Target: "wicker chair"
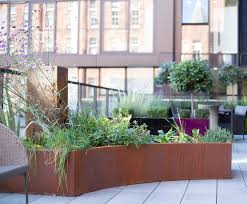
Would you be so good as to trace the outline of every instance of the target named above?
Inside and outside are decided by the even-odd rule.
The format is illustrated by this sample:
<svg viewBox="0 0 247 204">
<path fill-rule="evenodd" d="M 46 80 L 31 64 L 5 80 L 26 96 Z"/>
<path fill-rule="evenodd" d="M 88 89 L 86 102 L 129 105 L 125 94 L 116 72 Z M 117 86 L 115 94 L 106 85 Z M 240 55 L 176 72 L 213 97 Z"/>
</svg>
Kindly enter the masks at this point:
<svg viewBox="0 0 247 204">
<path fill-rule="evenodd" d="M 15 133 L 0 123 L 0 181 L 8 179 L 10 177 L 18 175 L 23 175 L 25 179 L 24 180 L 25 191 L 26 197 L 26 204 L 28 204 L 28 182 L 27 173 L 28 161 L 25 149 L 20 141 L 16 136 Z"/>
</svg>

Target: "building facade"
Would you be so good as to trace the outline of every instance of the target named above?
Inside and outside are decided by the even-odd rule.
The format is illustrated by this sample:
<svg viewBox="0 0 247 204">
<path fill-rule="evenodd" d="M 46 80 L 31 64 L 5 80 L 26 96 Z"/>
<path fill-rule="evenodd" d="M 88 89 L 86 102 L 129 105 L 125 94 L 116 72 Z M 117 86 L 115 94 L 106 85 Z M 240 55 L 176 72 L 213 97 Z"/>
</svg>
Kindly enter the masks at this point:
<svg viewBox="0 0 247 204">
<path fill-rule="evenodd" d="M 223 64 L 234 64 L 243 67 L 247 64 L 246 52 L 247 48 L 246 29 L 247 18 L 245 10 L 247 6 L 246 0 L 65 0 L 29 0 L 25 1 L 17 0 L 0 0 L 0 21 L 3 33 L 8 33 L 0 37 L 4 40 L 17 29 L 27 30 L 29 38 L 26 38 L 26 45 L 20 49 L 40 53 L 45 60 L 49 59 L 55 65 L 69 68 L 70 79 L 77 81 L 105 87 L 142 92 L 147 94 L 151 94 L 155 91 L 154 78 L 158 71 L 158 66 L 162 63 L 187 59 L 203 59 L 209 61 L 213 68 L 217 69 Z M 16 42 L 9 42 L 6 49 L 0 49 L 0 54 L 4 54 L 17 46 Z"/>
</svg>

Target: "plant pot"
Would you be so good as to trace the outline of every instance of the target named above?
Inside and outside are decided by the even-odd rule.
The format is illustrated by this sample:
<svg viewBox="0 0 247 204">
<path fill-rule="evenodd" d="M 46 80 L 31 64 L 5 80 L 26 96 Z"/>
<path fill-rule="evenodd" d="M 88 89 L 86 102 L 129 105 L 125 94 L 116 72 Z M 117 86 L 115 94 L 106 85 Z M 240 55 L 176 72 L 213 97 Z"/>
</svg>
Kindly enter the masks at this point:
<svg viewBox="0 0 247 204">
<path fill-rule="evenodd" d="M 182 123 L 182 127 L 184 128 L 186 134 L 191 135 L 192 135 L 192 130 L 195 129 L 199 129 L 201 135 L 205 135 L 205 134 L 208 128 L 209 130 L 209 119 L 203 119 L 205 118 L 200 119 L 194 118 L 184 118 L 180 119 L 175 119 L 176 123 L 180 126 Z M 180 123 L 181 120 L 181 124 Z"/>
<path fill-rule="evenodd" d="M 132 117 L 130 122 L 133 124 L 133 121 L 138 121 L 136 122 L 140 125 L 145 124 L 147 125 L 147 129 L 150 130 L 150 134 L 154 135 L 158 135 L 158 131 L 161 130 L 165 131 L 163 132 L 168 132 L 172 127 L 173 124 L 174 126 L 174 120 L 171 118 L 166 118 L 168 119 L 162 118 L 150 118 L 138 117 L 134 117 L 133 119 Z"/>
<path fill-rule="evenodd" d="M 209 179 L 231 179 L 231 173 L 232 143 L 189 143 L 187 144 L 157 144 L 141 145 L 139 149 L 128 146 L 110 146 L 94 148 L 84 151 L 75 151 L 70 153 L 67 165 L 67 185 L 63 184 L 59 187 L 59 181 L 57 176 L 54 172 L 54 163 L 47 163 L 48 159 L 53 156 L 53 152 L 43 151 L 36 151 L 36 157 L 31 167 L 32 171 L 29 171 L 29 192 L 35 194 L 45 194 L 73 196 L 102 189 L 111 187 L 141 183 L 174 180 Z M 17 176 L 0 183 L 0 192 L 23 192 L 23 177 Z"/>
</svg>

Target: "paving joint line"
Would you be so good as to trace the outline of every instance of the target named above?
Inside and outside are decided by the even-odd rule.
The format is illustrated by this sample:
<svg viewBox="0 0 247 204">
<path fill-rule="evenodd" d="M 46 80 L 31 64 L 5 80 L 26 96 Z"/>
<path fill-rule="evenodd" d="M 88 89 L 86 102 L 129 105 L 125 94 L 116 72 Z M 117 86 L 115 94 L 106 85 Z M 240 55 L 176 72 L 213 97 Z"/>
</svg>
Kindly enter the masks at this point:
<svg viewBox="0 0 247 204">
<path fill-rule="evenodd" d="M 180 204 L 182 204 L 184 197 L 188 189 L 189 183 L 190 185 L 190 179 L 187 184 L 184 192 L 179 203 Z"/>
<path fill-rule="evenodd" d="M 119 191 L 106 201 L 105 204 L 109 203 L 111 200 L 124 190 L 124 189 L 129 185 L 125 186 Z"/>
<path fill-rule="evenodd" d="M 216 183 L 216 204 L 218 204 L 218 182 L 219 182 L 217 178 Z"/>
<path fill-rule="evenodd" d="M 151 195 L 157 188 L 160 184 L 162 182 L 159 182 L 156 186 L 145 199 L 142 203 L 143 204 L 146 202 Z"/>
</svg>

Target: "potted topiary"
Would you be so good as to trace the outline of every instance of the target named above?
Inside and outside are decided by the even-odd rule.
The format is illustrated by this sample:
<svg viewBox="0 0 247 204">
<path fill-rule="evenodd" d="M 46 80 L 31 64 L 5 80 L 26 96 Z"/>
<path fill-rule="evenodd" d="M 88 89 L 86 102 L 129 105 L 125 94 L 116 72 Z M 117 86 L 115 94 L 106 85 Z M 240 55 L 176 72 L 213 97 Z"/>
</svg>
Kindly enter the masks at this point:
<svg viewBox="0 0 247 204">
<path fill-rule="evenodd" d="M 187 118 L 176 121 L 182 121 L 184 128 L 187 129 L 189 134 L 194 128 L 200 129 L 201 134 L 204 134 L 206 130 L 209 126 L 209 120 L 204 118 L 203 119 L 199 118 L 199 119 L 195 117 L 194 98 L 194 93 L 207 92 L 212 88 L 213 84 L 213 76 L 208 64 L 206 62 L 199 60 L 187 60 L 189 61 L 184 61 L 178 64 L 175 64 L 170 70 L 169 80 L 172 88 L 179 92 L 189 92 L 191 96 L 191 118 Z"/>
<path fill-rule="evenodd" d="M 232 65 L 225 65 L 220 69 L 219 76 L 219 81 L 226 87 L 231 86 L 232 90 L 232 100 L 234 96 L 234 85 L 238 84 L 241 80 L 241 73 L 240 69 Z"/>
</svg>

